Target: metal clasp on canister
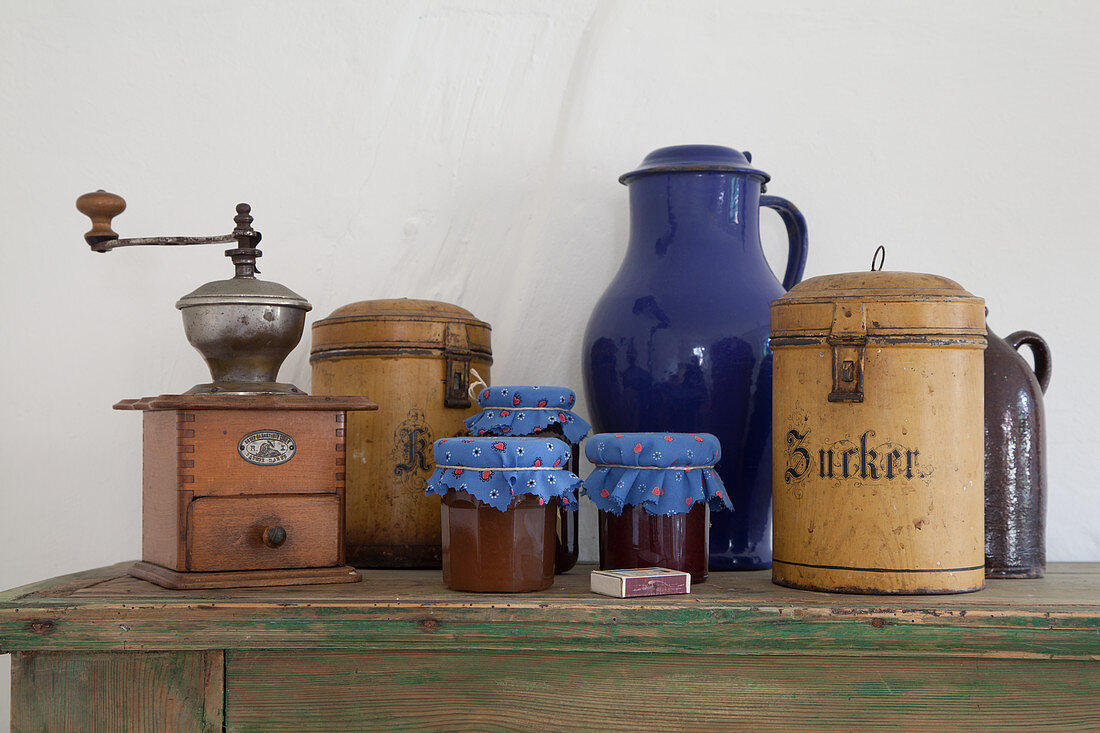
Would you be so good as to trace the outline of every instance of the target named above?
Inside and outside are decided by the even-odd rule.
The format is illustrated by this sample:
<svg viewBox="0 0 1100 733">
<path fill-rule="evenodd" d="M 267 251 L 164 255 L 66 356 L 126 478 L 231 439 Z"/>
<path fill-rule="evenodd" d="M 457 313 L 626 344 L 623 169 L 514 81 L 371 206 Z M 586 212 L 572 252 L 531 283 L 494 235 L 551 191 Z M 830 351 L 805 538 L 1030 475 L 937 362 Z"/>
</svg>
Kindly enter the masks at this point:
<svg viewBox="0 0 1100 733">
<path fill-rule="evenodd" d="M 825 341 L 832 346 L 833 358 L 833 387 L 827 399 L 831 402 L 864 402 L 864 370 L 865 348 L 868 341 L 867 337 L 865 308 L 862 302 L 842 302 L 835 303 L 834 317 L 831 330 Z"/>
<path fill-rule="evenodd" d="M 444 353 L 446 369 L 445 406 L 449 408 L 470 408 L 472 404 L 468 391 L 469 378 L 471 366 L 472 352 L 469 347 L 468 336 L 465 324 L 449 323 L 445 326 Z"/>
</svg>

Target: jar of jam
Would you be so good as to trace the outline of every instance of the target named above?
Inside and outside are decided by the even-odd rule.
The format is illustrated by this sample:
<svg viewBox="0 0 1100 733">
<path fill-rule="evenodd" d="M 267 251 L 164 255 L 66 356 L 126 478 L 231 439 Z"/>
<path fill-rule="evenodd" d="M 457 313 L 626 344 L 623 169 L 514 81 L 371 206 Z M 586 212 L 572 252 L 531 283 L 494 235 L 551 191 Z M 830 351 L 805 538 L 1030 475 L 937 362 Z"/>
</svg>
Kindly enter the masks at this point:
<svg viewBox="0 0 1100 733">
<path fill-rule="evenodd" d="M 579 444 L 589 432 L 590 426 L 571 410 L 577 400 L 574 391 L 564 387 L 530 386 L 508 386 L 483 387 L 477 397 L 481 412 L 464 421 L 472 436 L 531 436 L 554 437 L 571 444 L 571 472 L 579 475 Z M 561 505 L 556 520 L 555 573 L 567 572 L 576 564 L 579 554 L 579 518 L 576 509 L 578 496 L 574 492 L 571 505 Z"/>
<path fill-rule="evenodd" d="M 532 437 L 484 437 L 438 439 L 432 448 L 436 467 L 429 479 L 427 493 L 442 496 L 442 559 L 444 583 L 453 590 L 477 592 L 520 592 L 542 590 L 553 584 L 555 551 L 555 527 L 558 508 L 575 511 L 575 492 L 581 480 L 567 468 L 572 454 L 567 443 L 554 438 Z"/>
<path fill-rule="evenodd" d="M 584 491 L 599 508 L 600 569 L 624 569 L 656 566 L 688 572 L 695 583 L 707 579 L 708 557 L 709 511 L 711 505 L 732 508 L 721 480 L 714 468 L 720 457 L 720 444 L 713 435 L 676 433 L 601 433 L 593 436 L 587 443 L 586 456 L 596 467 L 584 482 Z"/>
</svg>

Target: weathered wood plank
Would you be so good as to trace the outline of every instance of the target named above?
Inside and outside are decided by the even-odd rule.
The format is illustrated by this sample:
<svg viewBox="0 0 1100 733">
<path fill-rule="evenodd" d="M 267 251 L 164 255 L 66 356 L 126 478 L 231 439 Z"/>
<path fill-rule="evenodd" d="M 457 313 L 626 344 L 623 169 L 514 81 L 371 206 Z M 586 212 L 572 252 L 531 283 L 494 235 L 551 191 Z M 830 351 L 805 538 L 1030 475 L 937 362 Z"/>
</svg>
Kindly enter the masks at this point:
<svg viewBox="0 0 1100 733">
<path fill-rule="evenodd" d="M 438 571 L 365 571 L 362 584 L 221 591 L 166 591 L 139 580 L 118 578 L 75 592 L 69 579 L 55 597 L 46 590 L 0 604 L 0 650 L 121 650 L 315 648 L 449 650 L 679 651 L 705 654 L 904 655 L 1087 659 L 1100 658 L 1100 567 L 1054 567 L 1044 580 L 992 581 L 988 590 L 964 596 L 907 597 L 830 595 L 778 588 L 763 573 L 720 573 L 687 596 L 616 599 L 591 594 L 586 590 L 587 568 L 558 578 L 551 589 L 535 594 L 497 595 L 453 593 L 442 587 Z"/>
<path fill-rule="evenodd" d="M 226 600 L 347 602 L 352 603 L 420 602 L 461 605 L 482 603 L 534 608 L 550 603 L 619 604 L 630 608 L 728 602 L 782 604 L 837 609 L 865 609 L 888 608 L 920 610 L 1013 609 L 1047 609 L 1051 606 L 1085 606 L 1100 609 L 1100 564 L 1093 562 L 1062 563 L 1050 567 L 1045 578 L 1030 580 L 992 580 L 984 591 L 954 595 L 849 595 L 795 590 L 774 586 L 769 570 L 746 572 L 713 572 L 707 582 L 693 585 L 691 595 L 669 595 L 626 601 L 602 597 L 588 591 L 588 574 L 595 566 L 577 566 L 573 571 L 554 578 L 554 586 L 544 592 L 507 595 L 453 592 L 443 587 L 439 570 L 360 570 L 364 582 L 351 587 L 208 590 L 181 594 L 125 575 L 126 563 L 88 573 L 111 571 L 112 577 L 86 587 L 55 592 L 56 598 L 154 600 L 190 603 Z M 48 594 L 51 580 L 27 588 L 43 587 Z"/>
<path fill-rule="evenodd" d="M 882 596 L 842 595 L 796 590 L 773 585 L 769 571 L 712 573 L 706 583 L 693 585 L 691 596 L 651 597 L 645 601 L 647 605 L 677 605 L 728 600 L 831 607 L 872 608 L 886 606 L 917 609 L 1013 608 L 1081 605 L 1100 608 L 1100 563 L 1060 563 L 1051 565 L 1045 578 L 1022 581 L 993 580 L 980 593 L 928 596 Z M 505 599 L 512 606 L 538 606 L 549 601 L 556 603 L 572 600 L 603 603 L 616 601 L 589 593 L 589 573 L 595 565 L 580 565 L 570 573 L 556 576 L 554 586 L 544 592 L 503 596 L 452 592 L 442 585 L 440 571 L 361 570 L 364 582 L 353 587 L 317 589 L 307 588 L 289 588 L 263 592 L 237 590 L 211 591 L 189 594 L 185 600 L 267 599 L 340 602 L 372 602 L 402 599 L 457 604 Z M 79 597 L 181 600 L 179 593 L 153 586 L 120 573 L 115 578 L 88 588 L 75 590 L 71 594 Z M 642 599 L 627 605 L 635 608 Z"/>
<path fill-rule="evenodd" d="M 900 620 L 878 615 L 849 618 L 799 616 L 797 610 L 777 608 L 729 609 L 714 608 L 588 610 L 587 618 L 564 620 L 551 609 L 514 613 L 510 609 L 409 607 L 371 608 L 287 605 L 276 608 L 261 605 L 222 604 L 170 609 L 142 606 L 84 609 L 57 608 L 0 623 L 0 641 L 6 650 L 199 649 L 213 646 L 227 649 L 312 648 L 459 650 L 677 651 L 704 654 L 914 655 L 1089 659 L 1100 658 L 1100 621 L 1061 617 L 1030 619 L 1034 625 L 1019 623 L 1023 619 L 968 615 L 963 624 L 947 623 L 933 617 Z"/>
<path fill-rule="evenodd" d="M 127 572 L 133 562 L 124 562 L 100 568 L 65 575 L 28 584 L 0 592 L 0 603 L 10 603 L 27 598 L 55 598 L 66 597 L 77 591 L 89 591 L 100 584 L 128 577 Z"/>
<path fill-rule="evenodd" d="M 221 731 L 224 718 L 224 654 L 219 651 L 207 652 L 89 653 L 23 652 L 14 656 L 12 668 L 12 731 Z"/>
<path fill-rule="evenodd" d="M 203 680 L 202 684 L 203 696 L 203 720 L 207 729 L 218 733 L 224 729 L 225 699 L 225 652 L 221 650 L 208 650 L 203 652 Z"/>
<path fill-rule="evenodd" d="M 527 730 L 849 730 L 859 728 L 878 730 L 1096 730 L 1100 725 L 1100 665 L 1086 662 L 1022 662 L 1007 660 L 949 660 L 882 657 L 871 660 L 812 657 L 758 658 L 656 654 L 641 659 L 633 654 L 515 653 L 396 653 L 285 650 L 260 652 L 230 652 L 227 656 L 227 731 L 428 729 Z M 1034 685 L 1038 675 L 1043 681 L 1041 693 Z"/>
</svg>

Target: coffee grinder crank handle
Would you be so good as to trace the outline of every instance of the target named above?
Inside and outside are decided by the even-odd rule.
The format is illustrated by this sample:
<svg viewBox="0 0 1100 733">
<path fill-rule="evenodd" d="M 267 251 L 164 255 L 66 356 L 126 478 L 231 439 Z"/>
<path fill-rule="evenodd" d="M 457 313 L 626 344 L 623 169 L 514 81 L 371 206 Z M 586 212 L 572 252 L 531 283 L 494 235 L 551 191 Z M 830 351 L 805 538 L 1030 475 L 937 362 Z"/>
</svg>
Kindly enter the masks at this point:
<svg viewBox="0 0 1100 733">
<path fill-rule="evenodd" d="M 147 245 L 170 246 L 235 243 L 238 247 L 225 251 L 226 256 L 231 257 L 237 270 L 237 277 L 251 277 L 258 272 L 255 266 L 256 260 L 263 253 L 256 247 L 263 236 L 251 226 L 253 219 L 250 205 L 242 202 L 236 206 L 235 229 L 229 234 L 201 237 L 154 237 L 121 239 L 111 228 L 112 219 L 122 213 L 127 207 L 123 197 L 101 190 L 80 196 L 76 202 L 76 208 L 91 219 L 92 227 L 83 237 L 93 251 L 104 253 L 118 247 Z"/>
</svg>

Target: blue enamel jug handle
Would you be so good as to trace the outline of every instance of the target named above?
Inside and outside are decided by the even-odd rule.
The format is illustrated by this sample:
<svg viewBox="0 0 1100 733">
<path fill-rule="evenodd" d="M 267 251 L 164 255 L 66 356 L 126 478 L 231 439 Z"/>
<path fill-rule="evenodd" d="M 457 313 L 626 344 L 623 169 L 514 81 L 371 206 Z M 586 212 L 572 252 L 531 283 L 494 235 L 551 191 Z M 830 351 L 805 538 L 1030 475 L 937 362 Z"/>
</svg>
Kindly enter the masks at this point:
<svg viewBox="0 0 1100 733">
<path fill-rule="evenodd" d="M 773 209 L 780 215 L 786 227 L 789 239 L 789 255 L 785 274 L 782 283 L 784 289 L 788 290 L 801 281 L 806 264 L 808 247 L 807 225 L 803 216 L 796 206 L 788 200 L 775 196 L 765 195 L 760 198 L 761 206 Z"/>
</svg>

